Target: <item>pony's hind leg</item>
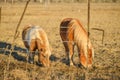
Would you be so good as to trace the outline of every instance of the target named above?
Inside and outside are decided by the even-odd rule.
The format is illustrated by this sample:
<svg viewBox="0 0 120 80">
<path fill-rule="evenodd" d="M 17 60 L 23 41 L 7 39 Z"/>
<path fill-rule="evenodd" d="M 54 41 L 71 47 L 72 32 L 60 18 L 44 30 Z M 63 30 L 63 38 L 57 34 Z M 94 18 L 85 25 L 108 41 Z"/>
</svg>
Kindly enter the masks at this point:
<svg viewBox="0 0 120 80">
<path fill-rule="evenodd" d="M 67 41 L 63 42 L 65 48 L 66 56 L 66 64 L 69 65 L 69 50 L 67 42 L 65 42 Z"/>
</svg>

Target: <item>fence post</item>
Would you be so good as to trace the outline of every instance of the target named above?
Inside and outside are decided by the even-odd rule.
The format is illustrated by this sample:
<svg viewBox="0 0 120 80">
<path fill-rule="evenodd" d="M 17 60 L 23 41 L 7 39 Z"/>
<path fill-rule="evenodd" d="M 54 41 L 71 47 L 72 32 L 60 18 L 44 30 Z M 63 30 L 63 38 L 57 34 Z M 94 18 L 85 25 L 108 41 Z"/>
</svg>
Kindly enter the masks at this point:
<svg viewBox="0 0 120 80">
<path fill-rule="evenodd" d="M 1 18 L 2 12 L 1 14 L 2 11 L 2 7 L 0 7 L 0 25 L 1 23 Z"/>
<path fill-rule="evenodd" d="M 20 25 L 25 13 L 28 5 L 30 1 L 31 0 L 28 0 L 26 4 L 23 12 L 17 25 L 14 36 L 13 42 L 14 42 L 18 35 L 18 29 Z"/>
<path fill-rule="evenodd" d="M 87 0 L 87 21 L 88 33 L 88 39 L 90 36 L 89 37 L 90 32 L 90 28 L 89 30 L 90 24 L 90 0 Z M 88 54 L 89 50 L 88 52 L 89 47 L 88 43 L 89 45 L 89 38 L 87 41 L 87 60 L 86 58 L 87 63 L 87 67 L 85 71 L 85 80 L 89 80 L 89 75 L 88 62 Z"/>
<path fill-rule="evenodd" d="M 2 20 L 1 21 L 2 17 L 1 19 L 2 13 L 2 7 L 0 7 L 0 28 L 1 26 L 1 22 Z"/>
<path fill-rule="evenodd" d="M 24 15 L 28 5 L 30 1 L 31 0 L 28 0 L 25 6 L 24 10 L 18 23 L 16 28 L 13 40 L 11 44 L 12 44 L 11 49 L 9 56 L 7 67 L 7 70 L 9 70 L 10 60 L 11 55 L 14 49 L 15 43 L 15 41 L 18 36 L 18 29 L 20 25 Z"/>
<path fill-rule="evenodd" d="M 11 1 L 13 5 L 14 0 L 11 0 Z"/>
<path fill-rule="evenodd" d="M 7 1 L 8 0 L 4 0 L 5 4 Z"/>
</svg>

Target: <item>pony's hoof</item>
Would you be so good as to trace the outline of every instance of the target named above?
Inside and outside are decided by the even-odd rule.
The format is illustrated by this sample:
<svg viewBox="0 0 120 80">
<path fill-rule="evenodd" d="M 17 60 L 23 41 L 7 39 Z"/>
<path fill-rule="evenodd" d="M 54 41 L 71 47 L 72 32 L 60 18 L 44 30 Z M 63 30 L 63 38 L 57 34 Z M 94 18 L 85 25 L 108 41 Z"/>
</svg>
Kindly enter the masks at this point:
<svg viewBox="0 0 120 80">
<path fill-rule="evenodd" d="M 39 62 L 37 62 L 35 63 L 39 66 L 41 66 L 43 65 Z"/>
<path fill-rule="evenodd" d="M 34 64 L 34 62 L 33 61 L 29 61 L 30 64 Z"/>
<path fill-rule="evenodd" d="M 70 66 L 74 66 L 74 64 L 72 63 L 70 63 Z"/>
</svg>

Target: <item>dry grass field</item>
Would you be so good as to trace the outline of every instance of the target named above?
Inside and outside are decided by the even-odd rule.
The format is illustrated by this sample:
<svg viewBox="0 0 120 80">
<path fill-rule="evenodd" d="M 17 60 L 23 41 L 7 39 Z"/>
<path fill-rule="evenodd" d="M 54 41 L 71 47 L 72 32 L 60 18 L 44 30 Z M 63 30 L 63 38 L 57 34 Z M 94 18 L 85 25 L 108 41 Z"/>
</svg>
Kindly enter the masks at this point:
<svg viewBox="0 0 120 80">
<path fill-rule="evenodd" d="M 79 19 L 87 31 L 87 4 L 83 3 L 74 3 L 65 4 L 63 3 L 59 4 L 55 4 L 43 5 L 38 3 L 34 3 L 30 2 L 24 17 L 19 28 L 19 35 L 15 42 L 14 50 L 10 57 L 9 54 L 11 53 L 10 49 L 15 31 L 17 25 L 24 8 L 25 4 L 26 3 L 18 3 L 12 4 L 14 5 L 8 4 L 0 3 L 0 6 L 2 6 L 2 12 L 0 28 L 0 80 L 88 80 L 120 80 L 120 3 L 93 3 L 91 4 L 90 17 L 90 37 L 93 45 L 95 49 L 95 58 L 94 62 L 93 69 L 87 71 L 82 67 L 78 67 L 77 65 L 79 64 L 77 51 L 75 49 L 74 60 L 76 66 L 74 66 L 69 67 L 69 66 L 65 64 L 65 54 L 64 47 L 61 41 L 61 39 L 59 33 L 59 27 L 61 20 L 68 17 L 77 18 Z M 46 32 L 47 32 L 50 44 L 52 48 L 51 64 L 52 65 L 48 68 L 41 67 L 36 64 L 30 64 L 26 62 L 26 58 L 27 56 L 21 37 L 21 32 L 24 26 L 29 24 L 33 24 L 41 26 Z M 92 28 L 96 28 L 103 29 L 105 32 L 103 45 L 101 39 L 102 38 L 102 34 L 100 31 L 92 30 Z M 35 57 L 35 61 L 37 61 L 37 54 Z"/>
</svg>

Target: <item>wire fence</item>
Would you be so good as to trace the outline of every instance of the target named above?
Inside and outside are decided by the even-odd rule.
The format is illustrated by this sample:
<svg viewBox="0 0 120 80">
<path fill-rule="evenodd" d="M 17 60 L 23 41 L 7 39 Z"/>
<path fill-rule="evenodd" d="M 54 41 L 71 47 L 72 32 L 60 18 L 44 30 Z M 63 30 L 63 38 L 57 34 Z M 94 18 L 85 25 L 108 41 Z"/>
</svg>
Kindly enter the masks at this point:
<svg viewBox="0 0 120 80">
<path fill-rule="evenodd" d="M 120 78 L 119 73 L 119 69 L 120 69 L 116 63 L 114 63 L 118 58 L 116 56 L 119 54 L 115 53 L 114 52 L 116 51 L 112 50 L 111 51 L 105 50 L 105 52 L 108 51 L 107 53 L 113 53 L 116 58 L 117 59 L 112 58 L 115 60 L 110 62 L 111 65 L 106 64 L 104 67 L 102 63 L 100 67 L 100 63 L 98 66 L 97 60 L 99 59 L 100 60 L 100 58 L 104 60 L 104 56 L 99 54 L 99 56 L 103 56 L 101 57 L 94 56 L 98 59 L 95 61 L 95 66 L 90 70 L 86 73 L 86 69 L 78 66 L 74 67 L 65 66 L 64 60 L 62 64 L 61 62 L 62 58 L 62 55 L 64 56 L 63 58 L 65 58 L 65 51 L 63 50 L 58 51 L 58 53 L 62 53 L 61 58 L 59 58 L 53 54 L 50 59 L 52 62 L 50 67 L 48 68 L 40 67 L 36 64 L 38 63 L 32 64 L 28 63 L 28 55 L 25 48 L 17 48 L 17 45 L 14 45 L 14 49 L 11 49 L 11 44 L 5 44 L 8 42 L 6 42 L 2 44 L 6 45 L 3 47 L 5 48 L 0 48 L 0 53 L 2 53 L 2 55 L 8 55 L 8 57 L 4 56 L 0 58 L 0 62 L 1 66 L 5 66 L 1 68 L 4 73 L 4 74 L 3 78 L 2 75 L 0 78 L 6 80 L 11 78 L 14 79 L 22 79 L 26 80 L 26 79 L 30 80 L 33 79 L 40 80 L 38 79 L 49 80 L 47 79 L 53 80 L 51 79 L 57 80 L 55 79 L 62 80 L 80 80 L 86 80 L 86 78 L 90 80 L 104 79 L 109 80 L 119 80 Z M 21 56 L 20 54 L 24 54 L 24 57 L 23 55 Z M 18 72 L 15 74 L 12 72 Z M 16 74 L 19 73 L 24 72 L 21 74 Z M 18 60 L 17 62 L 15 61 L 16 59 Z M 105 63 L 103 61 L 104 65 Z M 62 45 L 61 41 L 60 42 Z M 112 57 L 107 57 L 110 58 Z M 104 49 L 102 50 L 104 51 Z M 102 53 L 104 54 L 104 52 Z M 21 62 L 22 60 L 22 64 Z M 14 69 L 13 67 L 14 65 Z M 23 74 L 25 75 L 22 75 Z"/>
<path fill-rule="evenodd" d="M 118 49 L 120 48 L 113 49 L 113 44 L 108 45 L 107 43 L 105 46 L 106 40 L 106 39 L 101 38 L 99 41 L 101 42 L 99 43 L 96 37 L 95 39 L 91 38 L 95 41 L 93 41 L 96 46 L 95 47 L 95 61 L 93 67 L 93 69 L 89 70 L 86 73 L 86 69 L 79 65 L 72 66 L 70 67 L 67 65 L 65 64 L 67 63 L 65 58 L 66 58 L 64 49 L 62 41 L 58 39 L 58 32 L 55 37 L 56 38 L 52 37 L 53 36 L 55 35 L 52 32 L 52 36 L 51 35 L 50 39 L 54 39 L 50 44 L 52 45 L 54 49 L 53 52 L 55 54 L 52 54 L 50 59 L 51 61 L 51 66 L 48 68 L 41 67 L 36 64 L 38 63 L 33 64 L 29 64 L 28 61 L 28 55 L 25 48 L 21 46 L 17 45 L 19 44 L 17 41 L 21 41 L 20 43 L 21 45 L 23 40 L 20 38 L 16 38 L 16 40 L 13 46 L 12 41 L 12 40 L 9 41 L 10 38 L 11 40 L 11 36 L 6 36 L 7 38 L 3 41 L 0 42 L 0 79 L 3 80 L 119 80 L 120 78 L 119 73 L 120 75 L 119 55 L 120 51 Z M 73 56 L 76 57 L 74 61 L 76 62 L 80 59 L 78 59 L 78 55 Z M 118 31 L 117 33 L 115 32 L 111 32 L 111 34 L 116 34 L 114 35 L 120 34 Z M 110 35 L 108 33 L 104 33 L 105 37 L 103 38 L 106 38 L 106 35 Z M 101 47 L 101 43 L 102 41 L 103 45 Z M 53 21 L 51 24 L 55 24 Z M 100 31 L 105 31 L 101 29 L 100 29 Z M 19 37 L 20 34 L 19 33 L 17 37 Z M 118 45 L 116 44 L 118 48 L 119 44 L 118 42 Z M 99 28 L 94 28 L 95 30 Z M 36 57 L 36 62 L 37 62 L 37 58 Z M 47 22 L 46 25 L 44 26 L 47 26 Z M 53 28 L 52 31 L 54 31 Z M 74 52 L 77 53 L 77 52 L 78 51 Z M 93 33 L 96 34 L 98 33 Z M 12 37 L 13 38 L 14 34 Z M 48 36 L 50 36 L 49 34 Z M 65 42 L 67 42 L 66 40 Z M 78 64 L 77 62 L 76 64 Z M 55 30 L 56 32 L 56 29 Z M 49 33 L 49 30 L 48 31 Z"/>
</svg>

